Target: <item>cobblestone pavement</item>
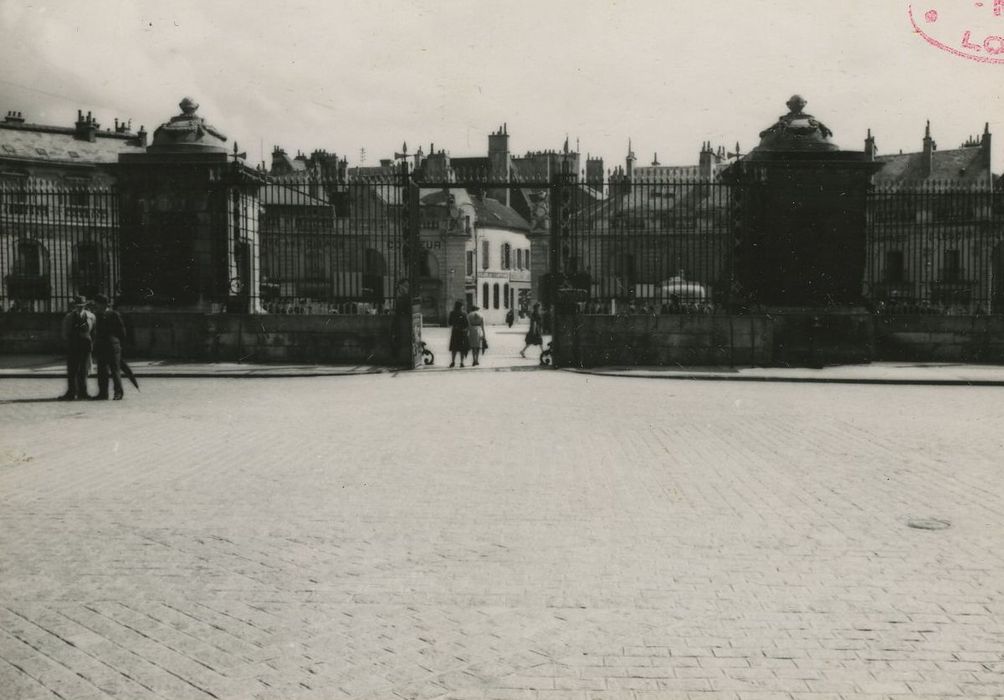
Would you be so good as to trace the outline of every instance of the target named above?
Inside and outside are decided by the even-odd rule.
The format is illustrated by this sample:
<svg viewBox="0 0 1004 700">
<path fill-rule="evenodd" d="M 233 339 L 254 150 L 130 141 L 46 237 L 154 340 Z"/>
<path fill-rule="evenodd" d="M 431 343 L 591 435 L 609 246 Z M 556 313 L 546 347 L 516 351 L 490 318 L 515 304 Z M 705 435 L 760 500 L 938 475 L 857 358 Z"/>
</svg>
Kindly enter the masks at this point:
<svg viewBox="0 0 1004 700">
<path fill-rule="evenodd" d="M 317 379 L 225 380 L 149 379 L 123 402 L 67 403 L 31 400 L 59 394 L 59 380 L 5 380 L 0 389 L 0 698 L 91 700 L 99 698 L 445 698 L 465 699 L 847 698 L 988 697 L 1004 695 L 1004 492 L 1001 475 L 1004 404 L 1001 389 L 676 382 L 541 372 L 434 372 Z M 950 520 L 948 530 L 907 528 L 911 517 Z"/>
</svg>

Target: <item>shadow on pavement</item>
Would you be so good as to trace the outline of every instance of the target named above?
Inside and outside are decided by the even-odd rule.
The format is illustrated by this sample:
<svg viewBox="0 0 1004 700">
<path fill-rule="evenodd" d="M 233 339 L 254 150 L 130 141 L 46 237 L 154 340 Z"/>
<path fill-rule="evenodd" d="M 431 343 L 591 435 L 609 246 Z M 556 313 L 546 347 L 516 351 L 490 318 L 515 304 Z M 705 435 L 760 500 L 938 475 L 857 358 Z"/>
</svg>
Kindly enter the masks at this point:
<svg viewBox="0 0 1004 700">
<path fill-rule="evenodd" d="M 60 401 L 59 397 L 41 397 L 37 398 L 30 398 L 16 399 L 0 400 L 0 405 L 11 404 L 33 403 L 52 402 Z"/>
</svg>

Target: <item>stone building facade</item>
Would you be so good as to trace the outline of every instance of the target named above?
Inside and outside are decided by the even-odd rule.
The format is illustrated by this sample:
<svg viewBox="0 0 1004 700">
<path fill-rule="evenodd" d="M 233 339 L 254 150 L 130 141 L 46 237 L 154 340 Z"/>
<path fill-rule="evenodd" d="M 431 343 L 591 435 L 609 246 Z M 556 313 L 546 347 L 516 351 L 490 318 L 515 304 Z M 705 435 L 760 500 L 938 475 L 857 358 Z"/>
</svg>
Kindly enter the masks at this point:
<svg viewBox="0 0 1004 700">
<path fill-rule="evenodd" d="M 869 131 L 864 147 L 869 158 L 883 165 L 873 178 L 874 188 L 869 207 L 869 245 L 865 284 L 868 297 L 885 306 L 942 312 L 995 312 L 1004 309 L 1004 248 L 997 239 L 1004 215 L 991 160 L 992 138 L 988 123 L 980 136 L 971 136 L 956 149 L 939 150 L 927 123 L 919 152 L 878 155 L 876 140 Z"/>
<path fill-rule="evenodd" d="M 710 301 L 716 290 L 726 282 L 732 243 L 729 190 L 717 180 L 727 161 L 724 148 L 712 149 L 710 143 L 701 144 L 697 166 L 661 165 L 655 156 L 650 166 L 639 166 L 630 141 L 624 163 L 610 175 L 608 197 L 578 208 L 572 222 L 571 248 L 563 266 L 573 286 L 586 292 L 590 299 L 620 299 L 661 306 L 674 296 L 683 302 L 697 303 Z"/>
<path fill-rule="evenodd" d="M 78 111 L 76 123 L 68 127 L 31 123 L 20 112 L 8 112 L 0 126 L 0 304 L 5 311 L 62 311 L 73 295 L 91 296 L 100 292 L 112 295 L 117 292 L 119 275 L 117 254 L 118 202 L 110 188 L 116 183 L 118 158 L 121 154 L 143 152 L 148 137 L 142 127 L 135 134 L 128 123 L 115 120 L 113 129 L 102 129 L 94 115 Z"/>
</svg>

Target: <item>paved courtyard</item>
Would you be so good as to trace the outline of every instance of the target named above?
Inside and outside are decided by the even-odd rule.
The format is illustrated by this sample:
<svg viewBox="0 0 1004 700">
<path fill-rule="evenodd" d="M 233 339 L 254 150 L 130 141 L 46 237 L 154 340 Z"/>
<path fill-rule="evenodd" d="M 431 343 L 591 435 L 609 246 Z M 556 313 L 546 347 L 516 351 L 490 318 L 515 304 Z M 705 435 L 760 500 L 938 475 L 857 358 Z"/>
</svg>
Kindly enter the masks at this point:
<svg viewBox="0 0 1004 700">
<path fill-rule="evenodd" d="M 0 698 L 178 698 L 416 698 L 582 700 L 589 698 L 899 698 L 1004 695 L 1004 457 L 1004 389 L 690 382 L 483 369 L 306 379 L 150 379 L 119 404 L 33 401 L 60 393 L 59 380 L 0 380 Z M 907 521 L 927 518 L 951 522 L 948 530 L 913 529 Z"/>
</svg>

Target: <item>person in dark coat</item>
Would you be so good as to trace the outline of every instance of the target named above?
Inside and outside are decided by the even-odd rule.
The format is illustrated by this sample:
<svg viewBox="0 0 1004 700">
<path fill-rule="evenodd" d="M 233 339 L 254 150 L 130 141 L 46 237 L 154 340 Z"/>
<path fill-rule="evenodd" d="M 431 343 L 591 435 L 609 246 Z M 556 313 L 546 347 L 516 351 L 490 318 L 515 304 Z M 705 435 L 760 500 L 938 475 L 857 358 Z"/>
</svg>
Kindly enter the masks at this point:
<svg viewBox="0 0 1004 700">
<path fill-rule="evenodd" d="M 457 355 L 460 354 L 460 367 L 464 367 L 464 359 L 470 348 L 469 343 L 468 332 L 469 324 L 467 315 L 463 311 L 463 305 L 461 301 L 456 301 L 453 310 L 449 315 L 448 322 L 451 328 L 451 332 L 449 349 L 451 353 L 451 362 L 449 366 L 451 368 L 455 366 Z"/>
<path fill-rule="evenodd" d="M 87 309 L 83 298 L 76 296 L 71 301 L 72 308 L 64 317 L 62 324 L 62 332 L 67 350 L 67 391 L 58 398 L 61 400 L 82 400 L 88 398 L 87 385 L 87 377 L 89 372 L 95 321 L 95 316 Z"/>
<path fill-rule="evenodd" d="M 109 377 L 111 379 L 114 391 L 113 400 L 123 399 L 123 388 L 121 380 L 121 361 L 122 345 L 126 336 L 125 326 L 121 316 L 118 312 L 110 308 L 108 297 L 99 293 L 94 299 L 96 323 L 94 350 L 97 362 L 98 382 L 98 394 L 93 398 L 106 401 L 109 397 L 108 388 Z"/>
<path fill-rule="evenodd" d="M 535 345 L 542 347 L 542 319 L 540 311 L 540 303 L 534 303 L 530 319 L 530 326 L 525 336 L 525 347 L 520 352 L 521 357 L 526 358 L 525 352 L 530 346 Z"/>
</svg>

